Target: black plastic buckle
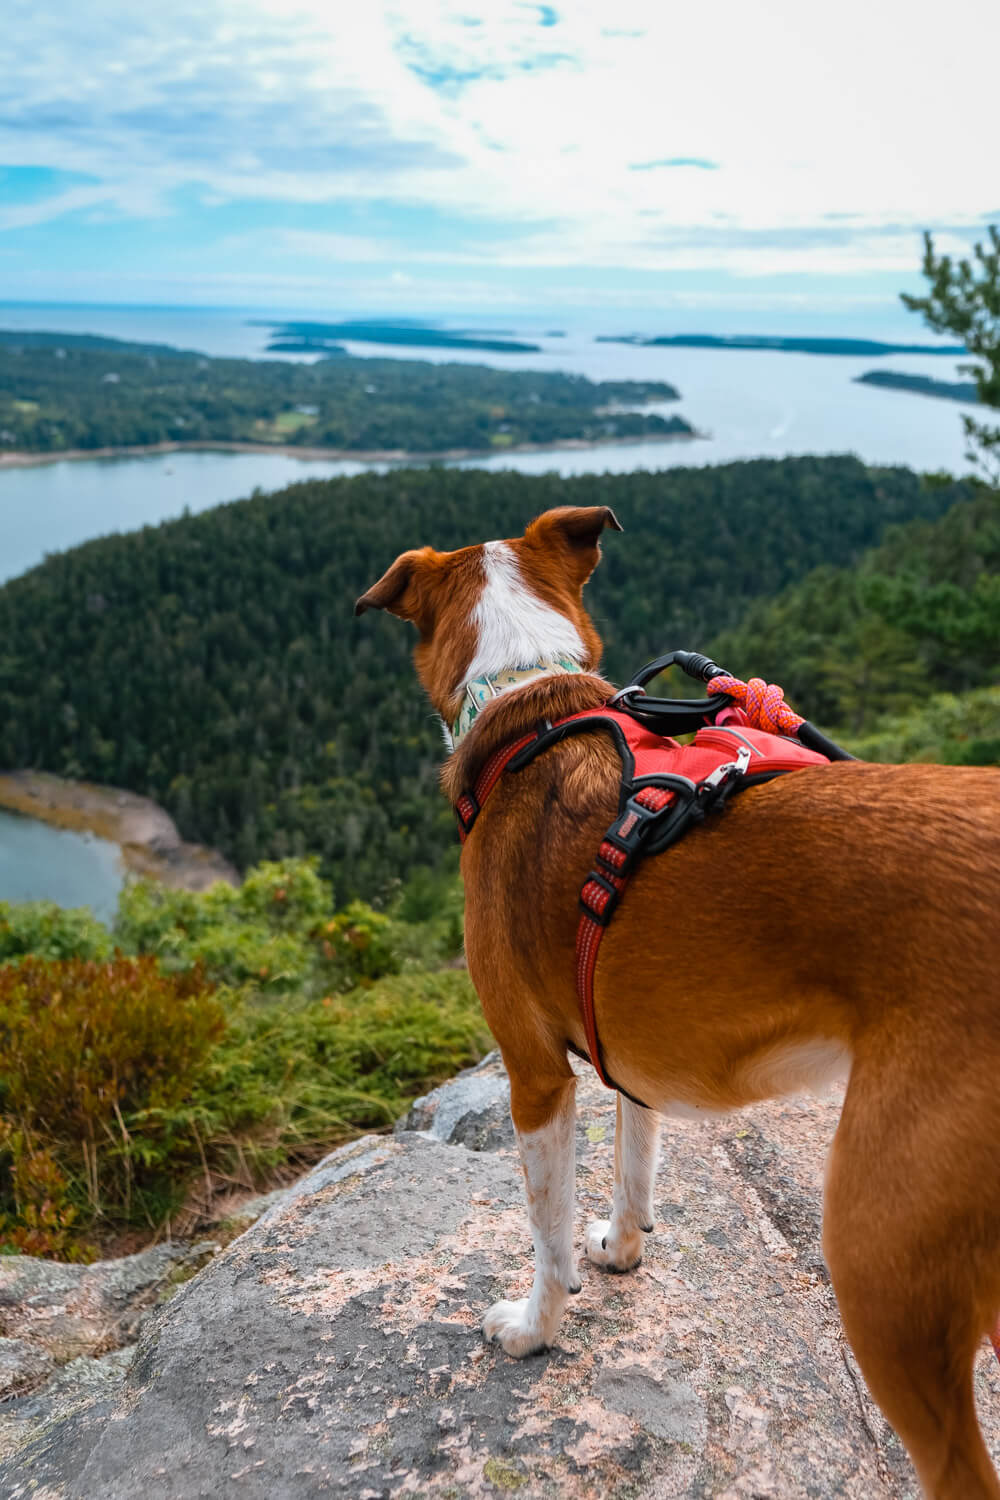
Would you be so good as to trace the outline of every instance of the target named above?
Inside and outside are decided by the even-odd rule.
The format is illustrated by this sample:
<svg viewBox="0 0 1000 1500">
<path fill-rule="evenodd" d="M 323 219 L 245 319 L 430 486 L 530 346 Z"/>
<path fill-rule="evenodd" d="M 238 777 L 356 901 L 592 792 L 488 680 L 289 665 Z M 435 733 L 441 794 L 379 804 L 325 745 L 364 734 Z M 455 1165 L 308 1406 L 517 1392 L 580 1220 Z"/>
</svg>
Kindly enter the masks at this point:
<svg viewBox="0 0 1000 1500">
<path fill-rule="evenodd" d="M 463 834 L 468 836 L 481 810 L 480 806 L 473 792 L 465 791 L 460 796 L 455 805 L 455 812 Z"/>
<path fill-rule="evenodd" d="M 601 926 L 605 926 L 609 923 L 620 898 L 621 892 L 612 882 L 595 870 L 591 870 L 581 890 L 579 901 L 580 908 L 590 919 Z M 595 909 L 585 901 L 583 893 L 593 881 L 607 893 L 608 898 L 602 909 Z"/>
<path fill-rule="evenodd" d="M 617 875 L 628 874 L 643 851 L 643 845 L 652 825 L 671 810 L 673 803 L 668 803 L 662 808 L 654 810 L 645 806 L 633 796 L 628 799 L 622 813 L 606 832 L 602 841 L 609 842 L 625 856 L 621 865 L 609 865 Z"/>
</svg>

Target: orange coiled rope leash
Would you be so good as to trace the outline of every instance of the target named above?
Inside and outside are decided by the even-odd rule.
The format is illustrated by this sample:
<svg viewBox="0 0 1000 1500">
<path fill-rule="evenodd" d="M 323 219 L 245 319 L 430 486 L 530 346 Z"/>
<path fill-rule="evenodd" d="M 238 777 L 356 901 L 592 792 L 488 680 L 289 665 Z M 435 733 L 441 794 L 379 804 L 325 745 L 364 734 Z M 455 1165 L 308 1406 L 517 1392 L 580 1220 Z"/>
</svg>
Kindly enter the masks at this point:
<svg viewBox="0 0 1000 1500">
<path fill-rule="evenodd" d="M 712 678 L 707 684 L 707 693 L 712 694 L 724 693 L 729 696 L 745 715 L 751 727 L 773 734 L 794 736 L 805 720 L 788 706 L 784 699 L 783 689 L 775 684 L 768 684 L 761 678 L 751 678 L 747 683 L 725 673 Z M 718 722 L 725 722 L 721 715 Z"/>
</svg>

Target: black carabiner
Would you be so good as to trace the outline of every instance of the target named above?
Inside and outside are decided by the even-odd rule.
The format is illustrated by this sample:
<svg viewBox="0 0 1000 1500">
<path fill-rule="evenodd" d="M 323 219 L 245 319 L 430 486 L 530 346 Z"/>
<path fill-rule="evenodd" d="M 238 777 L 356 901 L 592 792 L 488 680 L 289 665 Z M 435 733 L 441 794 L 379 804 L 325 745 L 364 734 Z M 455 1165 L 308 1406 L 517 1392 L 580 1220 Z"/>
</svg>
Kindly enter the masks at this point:
<svg viewBox="0 0 1000 1500">
<path fill-rule="evenodd" d="M 718 693 L 702 700 L 672 699 L 652 697 L 646 693 L 646 684 L 671 666 L 678 665 L 692 678 L 706 682 L 717 676 L 726 675 L 725 670 L 702 654 L 676 649 L 644 665 L 616 695 L 609 706 L 619 707 L 647 727 L 661 733 L 671 735 L 692 732 L 713 721 L 718 713 L 734 701 L 728 694 Z"/>
</svg>

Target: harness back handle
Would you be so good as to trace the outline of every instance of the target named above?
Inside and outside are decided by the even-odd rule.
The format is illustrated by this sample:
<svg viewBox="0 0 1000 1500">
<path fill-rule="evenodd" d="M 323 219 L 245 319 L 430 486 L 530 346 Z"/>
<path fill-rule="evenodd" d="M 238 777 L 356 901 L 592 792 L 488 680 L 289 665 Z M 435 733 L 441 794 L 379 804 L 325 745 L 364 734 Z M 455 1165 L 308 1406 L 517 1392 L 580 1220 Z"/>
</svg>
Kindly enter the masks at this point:
<svg viewBox="0 0 1000 1500">
<path fill-rule="evenodd" d="M 643 666 L 613 698 L 608 706 L 619 706 L 647 727 L 659 733 L 673 735 L 692 732 L 715 720 L 721 710 L 733 704 L 735 698 L 722 690 L 702 700 L 656 698 L 646 695 L 645 684 L 675 664 L 694 680 L 706 682 L 731 675 L 706 656 L 695 652 L 676 650 L 659 657 Z M 826 736 L 807 720 L 802 720 L 795 731 L 799 742 L 832 760 L 854 760 L 854 756 Z"/>
<path fill-rule="evenodd" d="M 708 658 L 698 653 L 676 650 L 660 656 L 643 666 L 611 700 L 608 706 L 618 706 L 649 728 L 659 733 L 671 736 L 695 731 L 714 719 L 721 710 L 734 700 L 722 692 L 701 700 L 660 698 L 647 695 L 646 684 L 671 666 L 678 665 L 692 678 L 708 682 L 713 676 L 726 675 L 724 670 Z"/>
</svg>

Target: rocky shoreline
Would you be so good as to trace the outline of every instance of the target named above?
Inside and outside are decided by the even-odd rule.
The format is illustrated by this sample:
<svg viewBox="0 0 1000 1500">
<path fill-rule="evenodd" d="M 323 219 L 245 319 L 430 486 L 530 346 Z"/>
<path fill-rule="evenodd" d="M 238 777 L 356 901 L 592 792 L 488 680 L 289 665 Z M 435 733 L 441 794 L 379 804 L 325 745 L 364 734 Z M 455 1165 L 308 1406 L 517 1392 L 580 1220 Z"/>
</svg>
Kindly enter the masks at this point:
<svg viewBox="0 0 1000 1500">
<path fill-rule="evenodd" d="M 634 436 L 593 439 L 568 438 L 554 443 L 523 443 L 501 448 L 455 448 L 430 452 L 415 452 L 401 449 L 359 450 L 221 440 L 177 442 L 39 453 L 24 451 L 0 453 L 0 469 L 23 468 L 59 462 L 161 456 L 186 452 L 214 452 L 256 454 L 273 454 L 310 460 L 351 461 L 365 463 L 383 462 L 402 465 L 457 461 L 474 458 L 501 457 L 506 454 L 591 449 L 606 447 L 634 446 L 641 443 L 684 442 L 700 439 L 705 435 L 693 429 L 689 432 L 656 433 Z"/>
<path fill-rule="evenodd" d="M 334 1152 L 297 1182 L 269 1197 L 261 1217 L 224 1248 L 161 1246 L 119 1262 L 73 1267 L 0 1257 L 0 1487 L 7 1500 L 304 1500 L 335 1494 L 378 1500 L 414 1495 L 473 1500 L 516 1492 L 525 1500 L 795 1500 L 836 1495 L 848 1500 L 914 1500 L 918 1489 L 908 1459 L 872 1402 L 842 1332 L 819 1246 L 821 1170 L 841 1100 L 787 1099 L 712 1122 L 668 1121 L 655 1194 L 657 1224 L 636 1272 L 612 1277 L 587 1264 L 552 1351 L 519 1363 L 483 1342 L 478 1324 L 496 1297 L 523 1294 L 530 1280 L 531 1253 L 503 1070 L 495 1054 L 415 1105 L 393 1136 L 368 1136 Z M 577 1241 L 588 1219 L 606 1214 L 613 1171 L 614 1099 L 588 1071 L 579 1079 Z M 985 1346 L 975 1379 L 987 1443 L 1000 1453 L 1000 1369 Z"/>
<path fill-rule="evenodd" d="M 20 770 L 0 774 L 0 809 L 18 813 L 59 828 L 93 834 L 119 846 L 124 866 L 134 875 L 153 879 L 174 888 L 201 892 L 220 879 L 236 886 L 240 883 L 238 871 L 215 850 L 183 841 L 171 817 L 153 801 L 128 791 L 87 782 L 68 780 L 40 771 Z"/>
</svg>

